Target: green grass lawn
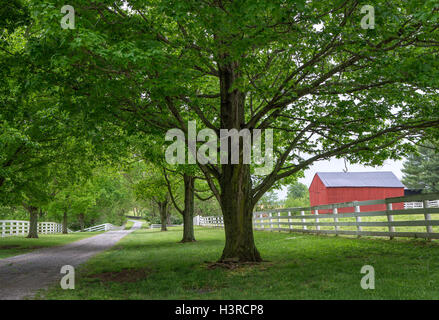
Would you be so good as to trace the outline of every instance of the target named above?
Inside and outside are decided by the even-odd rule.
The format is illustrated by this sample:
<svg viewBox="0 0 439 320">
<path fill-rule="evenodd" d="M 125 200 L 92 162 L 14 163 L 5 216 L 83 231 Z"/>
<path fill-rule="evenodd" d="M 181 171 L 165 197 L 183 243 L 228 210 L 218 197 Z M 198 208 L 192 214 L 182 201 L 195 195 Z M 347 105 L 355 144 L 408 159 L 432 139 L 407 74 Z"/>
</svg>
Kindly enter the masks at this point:
<svg viewBox="0 0 439 320">
<path fill-rule="evenodd" d="M 181 228 L 172 228 L 167 232 L 143 229 L 137 230 L 123 239 L 112 249 L 98 255 L 76 271 L 76 290 L 63 290 L 57 287 L 52 288 L 44 298 L 51 299 L 439 299 L 439 242 L 418 240 L 392 240 L 309 235 L 260 231 L 255 233 L 256 242 L 263 258 L 268 261 L 257 265 L 240 267 L 232 270 L 220 268 L 208 269 L 208 262 L 215 261 L 220 256 L 224 243 L 224 232 L 220 229 L 197 228 L 196 235 L 198 242 L 181 244 Z M 359 272 L 363 265 L 372 265 L 375 269 L 375 290 L 363 290 L 359 284 L 364 275 Z"/>
<path fill-rule="evenodd" d="M 124 230 L 127 230 L 131 229 L 134 224 L 134 222 L 129 220 L 128 220 L 125 225 Z"/>
<path fill-rule="evenodd" d="M 38 249 L 42 248 L 55 246 L 62 245 L 95 235 L 96 235 L 102 232 L 77 232 L 79 233 L 59 234 L 39 234 L 39 239 L 28 239 L 24 236 L 12 236 L 0 238 L 0 259 L 4 258 L 29 252 Z"/>
</svg>

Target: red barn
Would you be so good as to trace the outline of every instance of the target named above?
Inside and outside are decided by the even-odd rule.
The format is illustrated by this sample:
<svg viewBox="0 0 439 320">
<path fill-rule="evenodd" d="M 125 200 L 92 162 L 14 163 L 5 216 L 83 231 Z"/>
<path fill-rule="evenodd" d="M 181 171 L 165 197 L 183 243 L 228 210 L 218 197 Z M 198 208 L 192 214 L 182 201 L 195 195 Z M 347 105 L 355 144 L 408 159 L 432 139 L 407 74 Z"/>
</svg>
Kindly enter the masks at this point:
<svg viewBox="0 0 439 320">
<path fill-rule="evenodd" d="M 309 189 L 310 202 L 311 206 L 330 204 L 344 202 L 385 199 L 384 198 L 404 196 L 404 186 L 392 172 L 318 172 L 315 175 Z M 377 205 L 361 206 L 360 211 L 375 211 L 386 210 L 385 204 Z M 403 203 L 393 204 L 393 209 L 404 209 Z M 340 208 L 338 212 L 353 212 L 353 208 Z M 321 213 L 328 213 L 328 210 L 322 210 Z"/>
</svg>

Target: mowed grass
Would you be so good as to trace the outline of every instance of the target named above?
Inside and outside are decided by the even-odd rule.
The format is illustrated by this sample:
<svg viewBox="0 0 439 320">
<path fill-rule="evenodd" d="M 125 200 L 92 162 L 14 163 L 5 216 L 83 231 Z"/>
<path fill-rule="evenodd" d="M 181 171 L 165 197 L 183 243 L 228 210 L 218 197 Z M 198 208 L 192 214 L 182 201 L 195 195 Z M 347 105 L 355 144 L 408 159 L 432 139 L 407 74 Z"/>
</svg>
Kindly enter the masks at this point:
<svg viewBox="0 0 439 320">
<path fill-rule="evenodd" d="M 29 239 L 24 236 L 12 236 L 0 238 L 0 259 L 8 257 L 26 253 L 38 249 L 62 245 L 99 234 L 102 232 L 77 232 L 79 233 L 59 234 L 39 234 L 39 239 Z"/>
<path fill-rule="evenodd" d="M 232 270 L 221 268 L 210 269 L 207 264 L 219 258 L 224 244 L 224 231 L 220 229 L 196 228 L 198 242 L 181 244 L 181 228 L 172 228 L 169 232 L 141 229 L 130 234 L 111 249 L 98 255 L 76 271 L 76 290 L 63 290 L 56 286 L 41 298 L 50 299 L 439 299 L 439 243 L 435 241 L 429 242 L 422 240 L 392 240 L 310 235 L 261 231 L 255 232 L 255 242 L 266 262 L 255 265 L 245 265 Z M 363 265 L 372 265 L 375 270 L 375 290 L 363 290 L 359 284 L 363 276 L 360 272 Z"/>
<path fill-rule="evenodd" d="M 124 230 L 128 230 L 131 229 L 134 224 L 134 222 L 130 220 L 128 220 L 125 225 Z"/>
</svg>

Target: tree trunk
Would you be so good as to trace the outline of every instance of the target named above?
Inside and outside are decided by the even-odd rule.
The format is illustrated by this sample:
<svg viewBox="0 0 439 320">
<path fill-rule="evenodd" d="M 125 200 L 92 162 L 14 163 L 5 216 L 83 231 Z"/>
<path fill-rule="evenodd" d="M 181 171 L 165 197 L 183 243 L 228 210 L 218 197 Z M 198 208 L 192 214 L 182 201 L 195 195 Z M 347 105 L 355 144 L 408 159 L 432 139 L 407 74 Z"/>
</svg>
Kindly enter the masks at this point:
<svg viewBox="0 0 439 320">
<path fill-rule="evenodd" d="M 220 200 L 224 221 L 226 243 L 220 261 L 258 262 L 262 260 L 254 242 L 252 220 L 252 213 L 254 205 L 252 201 L 252 186 L 250 172 L 250 164 L 243 164 L 243 140 L 241 136 L 239 139 L 239 164 L 231 164 L 231 152 L 232 142 L 229 138 L 228 151 L 228 163 L 221 165 L 221 175 L 219 179 L 221 191 Z M 239 131 L 245 127 L 245 94 L 232 86 L 240 76 L 238 69 L 238 63 L 219 63 L 221 103 L 221 129 L 236 129 Z"/>
<path fill-rule="evenodd" d="M 254 242 L 252 221 L 253 209 L 250 194 L 251 189 L 250 170 L 249 165 L 235 165 L 226 167 L 221 180 L 221 204 L 224 221 L 226 243 L 220 261 L 258 262 L 262 260 Z"/>
<path fill-rule="evenodd" d="M 37 208 L 33 206 L 26 206 L 26 208 L 28 211 L 30 215 L 29 232 L 27 238 L 38 238 L 38 208 Z"/>
<path fill-rule="evenodd" d="M 65 210 L 63 214 L 62 231 L 63 234 L 68 234 L 67 225 L 68 220 L 67 219 L 67 211 Z"/>
<path fill-rule="evenodd" d="M 79 215 L 80 229 L 82 233 L 84 230 L 84 213 L 80 213 Z"/>
<path fill-rule="evenodd" d="M 192 176 L 184 173 L 184 177 L 185 196 L 184 200 L 183 223 L 183 238 L 180 242 L 191 242 L 195 241 L 193 221 L 194 213 L 194 182 L 195 178 Z"/>
<path fill-rule="evenodd" d="M 167 231 L 167 202 L 165 201 L 163 202 L 158 202 L 159 211 L 160 215 L 161 223 L 161 231 Z"/>
</svg>

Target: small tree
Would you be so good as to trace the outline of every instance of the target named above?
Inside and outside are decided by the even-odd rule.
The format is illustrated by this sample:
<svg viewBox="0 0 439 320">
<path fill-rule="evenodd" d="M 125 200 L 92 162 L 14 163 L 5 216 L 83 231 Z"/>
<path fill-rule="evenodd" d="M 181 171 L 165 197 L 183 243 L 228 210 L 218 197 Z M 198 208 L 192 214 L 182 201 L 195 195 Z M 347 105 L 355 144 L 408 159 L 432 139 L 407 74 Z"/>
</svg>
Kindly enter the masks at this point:
<svg viewBox="0 0 439 320">
<path fill-rule="evenodd" d="M 135 184 L 134 188 L 137 198 L 144 200 L 152 200 L 158 208 L 161 222 L 161 231 L 167 231 L 167 225 L 169 213 L 169 208 L 171 204 L 171 198 L 168 189 L 167 183 L 165 178 L 161 169 L 150 164 L 146 165 L 142 165 L 141 170 L 142 179 Z"/>
</svg>

